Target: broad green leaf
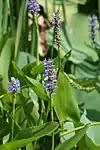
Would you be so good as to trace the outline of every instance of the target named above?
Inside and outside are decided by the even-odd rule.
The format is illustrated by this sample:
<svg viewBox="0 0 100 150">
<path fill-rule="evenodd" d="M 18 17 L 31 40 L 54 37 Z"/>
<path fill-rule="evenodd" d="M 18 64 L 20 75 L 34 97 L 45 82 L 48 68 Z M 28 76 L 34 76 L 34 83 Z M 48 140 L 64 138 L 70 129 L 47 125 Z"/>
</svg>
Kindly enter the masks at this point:
<svg viewBox="0 0 100 150">
<path fill-rule="evenodd" d="M 70 55 L 71 55 L 71 51 L 69 51 L 64 57 L 62 60 L 62 62 L 61 66 L 64 71 L 64 69 L 66 64 L 69 59 Z"/>
<path fill-rule="evenodd" d="M 37 38 L 38 40 L 37 29 L 36 23 L 33 23 L 32 28 L 32 38 L 31 36 L 29 40 L 31 40 L 31 55 L 32 55 L 36 57 L 37 56 L 36 51 L 38 44 L 37 40 L 38 42 Z M 32 14 L 32 18 L 33 20 L 33 16 Z"/>
<path fill-rule="evenodd" d="M 23 25 L 23 20 L 26 15 L 25 16 L 26 12 L 26 11 L 23 10 L 27 8 L 25 6 L 27 5 L 24 5 L 28 2 L 24 0 L 21 2 L 21 5 L 19 13 L 18 23 L 17 28 L 16 35 L 15 48 L 15 57 L 14 55 L 15 59 L 19 51 L 19 46 L 21 37 L 22 33 L 21 35 L 22 31 Z"/>
<path fill-rule="evenodd" d="M 79 150 L 89 150 L 88 147 L 85 142 L 84 137 L 78 142 L 77 147 Z"/>
<path fill-rule="evenodd" d="M 48 98 L 44 90 L 44 88 L 42 84 L 41 85 L 39 81 L 38 83 L 38 81 L 27 76 L 25 76 L 27 84 L 28 84 L 39 97 L 44 100 L 48 100 Z"/>
<path fill-rule="evenodd" d="M 75 146 L 75 143 L 76 145 L 79 141 L 85 134 L 89 126 L 90 125 L 86 125 L 85 127 L 76 133 L 76 135 L 71 138 L 63 143 L 57 146 L 55 150 L 69 150 Z"/>
<path fill-rule="evenodd" d="M 32 68 L 35 67 L 36 63 L 37 62 L 32 62 L 34 63 L 30 63 L 26 65 L 22 68 L 22 72 L 23 71 L 25 75 L 29 76 L 33 75 L 31 73 Z"/>
<path fill-rule="evenodd" d="M 1 55 L 3 48 L 3 47 L 6 42 L 8 38 L 8 33 L 3 34 L 0 38 L 0 55 Z"/>
<path fill-rule="evenodd" d="M 67 140 L 74 136 L 75 135 L 75 131 L 71 133 L 63 136 L 62 135 L 60 139 L 61 143 L 62 143 Z M 73 122 L 68 122 L 64 123 L 64 124 L 63 128 L 67 130 L 68 131 L 69 131 L 74 129 L 74 125 Z"/>
<path fill-rule="evenodd" d="M 26 52 L 22 52 L 20 51 L 18 55 L 17 62 L 18 66 L 21 68 L 22 68 L 29 63 L 27 62 L 29 61 L 31 63 L 35 61 L 36 60 L 35 57 L 34 57 L 28 53 Z"/>
<path fill-rule="evenodd" d="M 26 115 L 28 120 L 33 123 L 32 124 L 32 125 L 36 125 L 38 122 L 39 118 L 39 114 L 38 109 L 37 109 L 35 104 L 34 104 L 33 100 L 32 100 L 28 102 L 23 106 L 25 114 Z"/>
<path fill-rule="evenodd" d="M 10 132 L 10 125 L 6 122 L 4 118 L 0 116 L 0 139 L 5 136 Z"/>
<path fill-rule="evenodd" d="M 75 121 L 79 121 L 80 117 L 80 113 L 77 102 L 76 101 L 70 85 L 69 84 L 64 72 L 59 72 L 58 80 L 57 85 L 58 86 L 56 90 L 56 93 L 54 97 L 54 107 L 59 120 L 62 121 L 64 121 L 68 119 L 68 117 L 72 118 Z"/>
<path fill-rule="evenodd" d="M 12 62 L 14 67 L 17 71 L 22 77 L 25 81 L 30 87 L 31 89 L 32 87 L 32 89 L 37 95 L 38 96 L 42 99 L 44 100 L 48 100 L 48 98 L 45 92 L 43 87 L 38 81 L 31 78 L 27 76 L 25 76 L 25 75 L 21 69 L 17 66 L 15 62 Z"/>
<path fill-rule="evenodd" d="M 3 20 L 3 26 L 2 24 L 3 30 L 3 34 L 7 32 L 8 22 L 8 14 L 9 16 L 8 10 L 9 12 L 8 7 L 8 1 L 6 0 L 4 0 L 4 7 Z"/>
<path fill-rule="evenodd" d="M 9 66 L 11 58 L 11 56 L 14 46 L 14 42 L 13 38 L 8 38 L 8 39 L 5 44 L 2 51 L 0 59 L 0 64 L 2 64 L 0 67 L 0 73 L 3 77 L 3 84 L 6 89 L 8 89 L 8 74 Z"/>
<path fill-rule="evenodd" d="M 39 74 L 43 73 L 44 67 L 42 63 L 40 63 L 40 64 L 33 67 L 31 71 L 31 72 L 34 76 L 35 73 L 36 75 Z"/>
<path fill-rule="evenodd" d="M 2 21 L 3 17 L 2 19 L 3 15 L 3 0 L 0 0 L 0 37 L 2 34 Z"/>
<path fill-rule="evenodd" d="M 100 129 L 100 125 L 93 125 L 95 126 L 90 126 L 87 131 L 87 133 L 84 138 L 85 142 L 85 143 L 90 150 L 100 150 L 100 131 L 99 133 Z"/>
<path fill-rule="evenodd" d="M 85 78 L 87 79 L 83 78 L 85 79 L 74 79 L 72 80 L 84 87 L 91 87 L 97 83 L 98 82 L 97 78 Z"/>
<path fill-rule="evenodd" d="M 90 110 L 91 114 L 91 120 L 93 115 L 93 118 L 97 119 L 98 117 L 99 121 L 98 119 L 99 122 L 100 120 L 99 114 L 97 116 L 96 112 L 100 113 L 98 112 L 100 112 L 100 106 L 99 108 L 100 102 L 100 96 L 95 89 L 94 91 L 93 91 L 89 93 L 82 91 L 76 90 L 78 89 L 73 89 L 74 92 L 78 103 L 81 104 L 83 104 L 83 108 L 89 111 L 87 111 L 87 116 L 89 117 L 88 113 L 89 113 Z M 96 121 L 95 119 L 94 121 Z"/>
<path fill-rule="evenodd" d="M 68 4 L 66 5 L 70 4 L 70 5 L 74 3 L 77 4 L 82 4 L 82 5 L 86 3 L 87 0 L 63 0 L 65 4 Z M 62 0 L 54 0 L 56 1 L 50 0 L 50 2 L 54 4 L 54 3 L 58 5 L 58 4 L 61 5 L 62 5 Z"/>
<path fill-rule="evenodd" d="M 88 16 L 78 13 L 74 15 L 73 14 L 71 21 L 72 35 L 71 34 L 72 42 L 72 47 L 79 50 L 80 51 L 76 54 L 82 53 L 81 54 L 83 53 L 89 57 L 95 62 L 98 60 L 98 56 L 96 50 L 95 52 L 94 48 L 90 48 L 88 47 L 84 44 L 85 42 L 89 43 L 90 41 L 88 35 Z M 78 59 L 77 55 L 76 58 L 74 56 L 73 59 L 74 61 L 77 57 Z M 79 23 L 80 21 L 80 25 Z M 82 58 L 82 55 L 81 56 Z"/>
<path fill-rule="evenodd" d="M 89 59 L 87 60 L 86 60 L 82 63 L 80 64 L 75 66 L 75 71 L 74 69 L 75 76 L 78 78 L 82 78 L 80 79 L 85 78 L 96 78 L 94 77 L 100 74 L 100 68 L 99 70 L 100 66 L 99 68 L 99 62 L 94 62 L 89 60 Z"/>
<path fill-rule="evenodd" d="M 13 97 L 13 93 L 7 93 L 3 95 L 0 97 L 0 100 L 2 104 L 2 109 L 4 109 L 6 111 L 11 110 L 11 108 L 12 108 L 10 104 L 12 103 Z M 28 98 L 23 96 L 21 93 L 18 93 L 16 96 L 16 103 L 19 107 L 19 104 L 21 106 L 22 105 L 23 107 L 23 103 L 24 105 L 27 100 L 28 102 Z"/>
<path fill-rule="evenodd" d="M 13 141 L 9 143 L 4 144 L 0 146 L 0 150 L 15 150 L 20 148 L 40 138 L 50 134 L 58 128 L 58 123 L 56 122 L 50 122 L 46 123 L 42 125 L 36 127 L 32 127 L 25 129 L 24 129 L 17 134 L 14 140 L 15 141 Z"/>
</svg>

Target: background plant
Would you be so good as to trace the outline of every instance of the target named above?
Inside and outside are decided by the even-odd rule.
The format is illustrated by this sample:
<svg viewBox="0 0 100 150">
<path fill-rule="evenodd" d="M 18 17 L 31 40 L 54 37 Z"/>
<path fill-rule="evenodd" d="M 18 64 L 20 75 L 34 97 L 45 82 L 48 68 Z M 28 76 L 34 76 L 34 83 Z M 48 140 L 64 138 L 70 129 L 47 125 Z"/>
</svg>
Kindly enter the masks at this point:
<svg viewBox="0 0 100 150">
<path fill-rule="evenodd" d="M 35 149 L 44 150 L 50 149 L 61 150 L 79 149 L 86 150 L 84 149 L 99 150 L 100 148 L 100 136 L 99 132 L 100 128 L 100 116 L 99 118 L 100 111 L 99 102 L 100 84 L 100 37 L 99 33 L 100 11 L 99 1 L 73 0 L 44 0 L 37 1 L 41 4 L 39 12 L 34 14 L 28 10 L 28 0 L 19 1 L 21 0 L 0 0 L 0 149 L 9 150 L 19 149 L 24 150 L 31 150 Z M 42 16 L 45 22 L 49 24 L 45 34 L 46 37 L 47 51 L 46 55 L 41 55 L 39 47 L 41 27 L 39 23 L 39 18 Z M 51 74 L 44 74 L 45 68 L 43 61 L 45 59 L 52 58 L 55 68 L 54 79 L 57 86 L 54 90 L 55 95 L 52 95 L 52 100 L 49 92 L 52 90 L 50 83 L 52 80 Z M 19 80 L 21 89 L 16 95 L 16 102 L 13 106 L 13 91 L 8 92 L 8 84 L 12 76 Z M 59 11 L 61 18 L 59 29 L 60 33 L 55 35 L 54 30 L 51 23 L 52 19 L 52 13 L 58 13 Z M 94 26 L 88 26 L 88 16 L 95 13 L 96 19 L 96 27 L 94 30 Z M 89 37 L 91 35 L 96 37 L 96 41 L 92 43 Z M 12 126 L 14 130 L 12 138 L 11 139 L 12 132 Z M 45 90 L 45 86 L 51 90 Z M 60 42 L 60 47 L 56 45 Z M 55 146 L 51 146 L 53 141 Z M 47 87 L 48 80 L 49 82 L 49 87 Z M 53 101 L 53 105 L 51 105 L 51 101 Z M 29 21 L 31 21 L 31 28 Z M 91 27 L 92 29 L 87 32 Z M 59 42 L 59 36 L 61 37 Z M 55 38 L 57 43 L 55 44 Z M 53 114 L 53 120 L 51 117 Z M 46 85 L 44 86 L 43 81 Z M 56 73 L 57 77 L 55 77 Z"/>
</svg>

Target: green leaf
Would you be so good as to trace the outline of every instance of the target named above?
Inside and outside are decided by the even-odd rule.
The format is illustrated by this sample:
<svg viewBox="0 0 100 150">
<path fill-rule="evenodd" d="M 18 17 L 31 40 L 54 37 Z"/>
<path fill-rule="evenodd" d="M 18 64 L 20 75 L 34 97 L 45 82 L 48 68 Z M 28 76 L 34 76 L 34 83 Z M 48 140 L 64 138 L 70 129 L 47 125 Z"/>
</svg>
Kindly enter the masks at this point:
<svg viewBox="0 0 100 150">
<path fill-rule="evenodd" d="M 36 51 L 38 43 L 38 39 L 37 41 L 38 37 L 37 32 L 37 26 L 35 22 L 32 24 L 32 37 L 28 40 L 31 40 L 31 55 L 35 56 L 36 58 Z M 33 15 L 32 14 L 31 19 L 33 19 Z"/>
<path fill-rule="evenodd" d="M 30 63 L 26 65 L 22 68 L 22 72 L 23 71 L 25 75 L 30 76 L 32 76 L 31 72 L 32 68 L 36 65 L 36 62 L 32 62 L 34 63 Z"/>
<path fill-rule="evenodd" d="M 14 39 L 12 38 L 8 38 L 8 39 L 5 44 L 2 51 L 0 59 L 0 64 L 2 64 L 0 67 L 0 73 L 3 77 L 3 84 L 6 90 L 7 88 L 8 90 L 8 74 L 9 66 L 11 58 L 11 56 L 14 46 Z"/>
<path fill-rule="evenodd" d="M 85 142 L 85 143 L 90 150 L 100 150 L 100 131 L 99 133 L 100 129 L 100 125 L 93 125 L 95 126 L 90 126 L 87 131 L 87 133 L 84 138 Z"/>
<path fill-rule="evenodd" d="M 3 117 L 0 116 L 0 139 L 5 136 L 10 132 L 10 125 L 5 121 Z"/>
<path fill-rule="evenodd" d="M 57 85 L 58 86 L 56 90 L 56 93 L 54 97 L 54 107 L 59 120 L 62 121 L 64 121 L 68 119 L 68 117 L 72 118 L 75 121 L 79 121 L 80 117 L 80 112 L 74 96 L 72 92 L 71 86 L 69 84 L 64 72 L 59 72 L 58 80 Z"/>
<path fill-rule="evenodd" d="M 3 15 L 3 0 L 0 0 L 0 37 L 2 34 L 2 21 L 3 17 L 2 19 Z"/>
<path fill-rule="evenodd" d="M 98 119 L 100 122 L 100 119 L 99 114 L 98 116 L 96 112 L 100 112 L 100 106 L 99 108 L 100 104 L 100 96 L 97 92 L 96 90 L 91 91 L 93 92 L 87 93 L 83 91 L 80 91 L 76 89 L 74 89 L 74 92 L 78 103 L 80 104 L 84 104 L 83 107 L 84 109 L 88 110 L 87 113 L 88 118 L 89 117 L 88 113 L 90 110 L 91 114 L 91 117 L 94 117 L 90 119 L 92 120 L 93 119 Z"/>
<path fill-rule="evenodd" d="M 46 123 L 42 125 L 36 127 L 32 127 L 25 129 L 24 129 L 17 134 L 14 140 L 15 141 L 13 141 L 9 143 L 4 144 L 0 146 L 0 150 L 15 150 L 20 148 L 38 139 L 42 137 L 50 134 L 58 128 L 58 123 L 56 122 L 49 122 L 47 123 Z"/>
<path fill-rule="evenodd" d="M 39 81 L 38 83 L 38 81 L 27 76 L 24 77 L 28 80 L 26 80 L 27 83 L 39 97 L 43 100 L 48 100 L 48 98 L 44 90 L 44 88 L 42 84 L 41 85 Z"/>
<path fill-rule="evenodd" d="M 62 143 L 67 140 L 74 136 L 75 135 L 75 131 L 73 132 L 63 136 L 62 135 L 60 139 L 61 143 Z M 70 130 L 73 130 L 74 129 L 74 125 L 73 122 L 68 122 L 64 123 L 64 124 L 63 128 L 70 132 Z"/>
<path fill-rule="evenodd" d="M 17 71 L 22 77 L 25 81 L 30 87 L 31 89 L 32 87 L 32 89 L 37 95 L 38 96 L 43 100 L 48 100 L 48 98 L 45 92 L 43 87 L 38 81 L 31 78 L 27 76 L 26 77 L 22 70 L 18 67 L 14 61 L 12 62 L 14 67 Z"/>
<path fill-rule="evenodd" d="M 3 20 L 3 26 L 2 24 L 3 30 L 3 34 L 7 32 L 8 22 L 8 14 L 9 16 L 8 10 L 9 12 L 8 7 L 8 1 L 6 0 L 4 0 L 4 7 Z"/>
<path fill-rule="evenodd" d="M 33 125 L 36 125 L 38 122 L 39 118 L 39 114 L 38 109 L 37 109 L 35 104 L 34 104 L 33 100 L 28 102 L 23 106 L 25 114 L 26 115 L 28 120 L 30 120 L 30 123 L 31 121 Z M 37 101 L 37 103 L 38 103 L 38 102 Z"/>
<path fill-rule="evenodd" d="M 87 0 L 63 0 L 65 4 L 70 4 L 70 5 L 74 3 L 77 4 L 85 4 Z M 54 0 L 56 1 L 50 0 L 51 3 L 58 5 L 62 5 L 62 0 Z"/>
<path fill-rule="evenodd" d="M 20 51 L 18 55 L 17 62 L 18 66 L 21 68 L 22 68 L 29 63 L 27 62 L 29 61 L 30 63 L 36 60 L 35 57 L 34 57 L 28 53 L 26 52 L 22 52 Z"/>
<path fill-rule="evenodd" d="M 85 134 L 89 126 L 90 125 L 86 125 L 85 127 L 76 133 L 76 135 L 71 138 L 63 143 L 57 146 L 55 150 L 69 150 L 75 146 L 75 143 L 76 145 L 79 141 Z"/>
<path fill-rule="evenodd" d="M 71 51 L 69 51 L 64 57 L 62 60 L 62 62 L 61 66 L 64 71 L 64 69 L 66 64 L 69 59 L 70 55 L 71 55 Z"/>
<path fill-rule="evenodd" d="M 15 59 L 19 51 L 19 46 L 22 33 L 23 24 L 23 20 L 26 15 L 26 11 L 24 11 L 24 9 L 28 10 L 27 9 L 25 6 L 27 5 L 24 5 L 28 2 L 24 0 L 23 0 L 21 4 L 20 10 L 19 13 L 18 23 L 17 28 L 16 35 L 15 48 Z"/>
<path fill-rule="evenodd" d="M 43 63 L 40 63 L 40 64 L 33 67 L 31 71 L 31 72 L 33 75 L 42 74 L 44 69 Z"/>
<path fill-rule="evenodd" d="M 3 34 L 0 38 L 0 55 L 1 55 L 3 48 L 3 47 L 6 42 L 8 38 L 8 33 Z"/>
</svg>

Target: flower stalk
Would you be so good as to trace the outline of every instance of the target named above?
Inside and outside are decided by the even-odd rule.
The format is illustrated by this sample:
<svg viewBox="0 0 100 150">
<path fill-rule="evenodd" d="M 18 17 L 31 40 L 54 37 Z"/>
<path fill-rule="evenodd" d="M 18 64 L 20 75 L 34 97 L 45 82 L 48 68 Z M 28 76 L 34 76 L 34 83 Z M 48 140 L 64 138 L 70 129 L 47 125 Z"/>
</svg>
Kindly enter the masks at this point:
<svg viewBox="0 0 100 150">
<path fill-rule="evenodd" d="M 60 31 L 60 15 L 58 11 L 57 13 L 53 13 L 52 25 L 54 29 L 54 40 L 58 50 L 58 63 L 59 69 L 61 67 L 60 56 L 60 46 L 61 42 Z"/>
<path fill-rule="evenodd" d="M 39 37 L 39 33 L 38 22 L 38 15 L 37 15 L 40 10 L 40 6 L 38 2 L 38 0 L 28 0 L 28 9 L 30 13 L 34 13 L 34 20 L 36 25 L 37 33 L 37 49 L 36 53 L 37 61 L 37 66 L 39 63 L 39 50 L 38 43 L 39 39 L 38 41 Z"/>
<path fill-rule="evenodd" d="M 11 131 L 11 142 L 13 140 L 14 136 L 14 128 L 15 116 L 15 109 L 16 99 L 16 95 L 13 95 L 12 104 L 12 118 Z"/>
<path fill-rule="evenodd" d="M 37 65 L 39 65 L 39 45 L 38 47 L 39 43 L 39 34 L 38 21 L 38 17 L 36 13 L 35 12 L 34 17 L 36 26 L 37 32 L 37 48 L 36 55 L 37 61 Z"/>
<path fill-rule="evenodd" d="M 97 28 L 98 20 L 97 16 L 93 13 L 89 15 L 88 20 L 88 25 L 89 37 L 92 43 L 92 44 L 96 44 L 97 40 L 96 38 L 96 34 Z"/>
<path fill-rule="evenodd" d="M 8 83 L 8 87 L 9 91 L 13 93 L 12 106 L 12 117 L 11 130 L 11 142 L 13 140 L 14 136 L 14 125 L 15 119 L 14 121 L 15 117 L 15 109 L 16 99 L 16 95 L 20 89 L 20 84 L 19 80 L 14 78 L 15 77 L 11 77 L 11 82 Z"/>
<path fill-rule="evenodd" d="M 51 96 L 51 119 L 52 123 L 54 120 L 53 107 L 53 98 Z M 52 134 L 52 150 L 54 150 L 54 131 Z"/>
<path fill-rule="evenodd" d="M 55 66 L 51 58 L 47 59 L 46 59 L 43 61 L 44 65 L 44 86 L 47 92 L 49 92 L 50 97 L 50 101 L 51 115 L 51 120 L 53 123 L 54 119 L 54 117 L 53 110 L 54 112 L 53 107 L 54 107 L 53 104 L 53 97 L 52 97 L 56 92 L 56 84 L 57 80 L 56 79 Z M 52 150 L 54 150 L 54 131 L 52 134 Z M 49 100 L 48 103 L 47 115 L 48 117 L 49 107 Z"/>
</svg>

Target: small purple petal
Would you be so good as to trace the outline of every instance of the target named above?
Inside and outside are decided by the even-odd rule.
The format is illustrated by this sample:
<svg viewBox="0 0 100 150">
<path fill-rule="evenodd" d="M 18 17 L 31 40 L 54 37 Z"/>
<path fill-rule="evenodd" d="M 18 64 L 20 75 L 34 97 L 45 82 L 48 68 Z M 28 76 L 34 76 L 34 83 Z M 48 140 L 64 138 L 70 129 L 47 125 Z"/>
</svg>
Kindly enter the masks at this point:
<svg viewBox="0 0 100 150">
<path fill-rule="evenodd" d="M 44 59 L 43 64 L 44 62 L 44 69 L 45 67 L 44 72 L 44 86 L 47 91 L 49 91 L 50 94 L 54 94 L 54 93 L 56 86 L 56 82 L 57 82 L 56 78 L 56 74 L 54 70 L 55 66 L 51 58 L 46 59 L 48 60 Z"/>
<path fill-rule="evenodd" d="M 39 0 L 28 0 L 28 6 L 29 12 L 34 12 L 32 13 L 40 11 L 40 7 L 38 1 Z"/>
<path fill-rule="evenodd" d="M 88 28 L 89 36 L 90 38 L 92 43 L 95 44 L 96 42 L 96 33 L 97 29 L 98 19 L 96 15 L 92 13 L 92 14 L 89 15 L 88 20 L 88 26 L 89 30 Z"/>
<path fill-rule="evenodd" d="M 15 77 L 11 77 L 11 82 L 8 83 L 8 90 L 14 93 L 17 93 L 20 89 L 20 84 L 19 80 L 14 78 Z"/>
</svg>

